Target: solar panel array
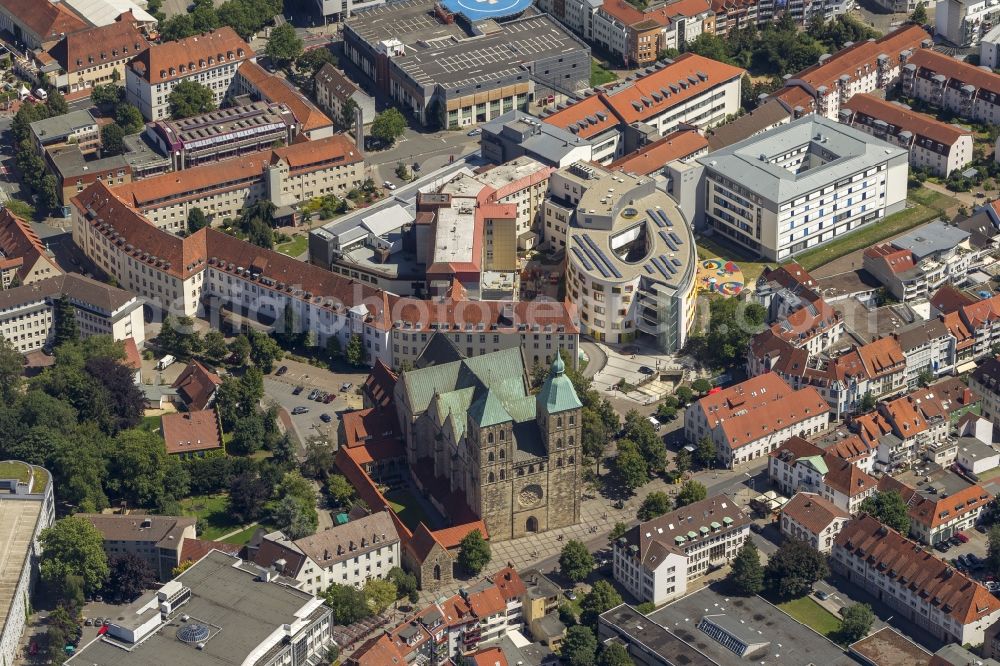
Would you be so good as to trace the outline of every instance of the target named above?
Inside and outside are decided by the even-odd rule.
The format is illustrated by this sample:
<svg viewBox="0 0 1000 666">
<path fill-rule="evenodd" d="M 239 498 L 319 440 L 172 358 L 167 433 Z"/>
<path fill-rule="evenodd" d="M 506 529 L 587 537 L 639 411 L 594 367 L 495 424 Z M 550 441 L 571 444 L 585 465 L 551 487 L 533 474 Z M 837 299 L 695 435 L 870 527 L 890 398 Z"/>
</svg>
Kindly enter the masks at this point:
<svg viewBox="0 0 1000 666">
<path fill-rule="evenodd" d="M 586 234 L 574 236 L 581 247 L 582 251 L 590 261 L 590 262 L 605 278 L 609 278 L 613 276 L 619 279 L 623 277 L 619 270 L 592 238 Z M 588 270 L 592 269 L 581 256 L 577 248 L 573 248 L 574 252 Z"/>
<path fill-rule="evenodd" d="M 655 222 L 657 226 L 661 228 L 666 227 L 672 227 L 673 223 L 662 209 L 646 209 L 646 212 L 649 216 L 651 220 Z"/>
</svg>

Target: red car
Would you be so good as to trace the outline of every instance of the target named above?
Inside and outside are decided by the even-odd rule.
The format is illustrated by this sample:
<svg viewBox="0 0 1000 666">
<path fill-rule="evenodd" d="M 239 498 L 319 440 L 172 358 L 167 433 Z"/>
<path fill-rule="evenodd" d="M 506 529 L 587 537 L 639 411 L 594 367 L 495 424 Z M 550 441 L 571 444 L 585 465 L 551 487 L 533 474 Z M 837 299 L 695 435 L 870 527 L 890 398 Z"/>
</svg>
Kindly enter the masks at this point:
<svg viewBox="0 0 1000 666">
<path fill-rule="evenodd" d="M 322 401 L 325 405 L 330 403 L 335 399 L 336 395 L 332 393 L 330 393 L 325 396 Z"/>
<path fill-rule="evenodd" d="M 963 543 L 967 543 L 969 541 L 969 537 L 963 533 L 959 532 L 955 534 L 955 536 L 959 541 Z"/>
</svg>

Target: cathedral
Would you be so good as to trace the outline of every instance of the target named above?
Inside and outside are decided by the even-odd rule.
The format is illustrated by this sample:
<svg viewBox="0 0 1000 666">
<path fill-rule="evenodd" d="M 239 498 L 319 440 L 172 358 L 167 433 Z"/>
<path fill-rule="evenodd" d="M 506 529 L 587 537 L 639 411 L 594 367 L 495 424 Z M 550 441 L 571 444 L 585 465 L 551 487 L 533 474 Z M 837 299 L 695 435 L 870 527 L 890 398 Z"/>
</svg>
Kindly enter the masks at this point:
<svg viewBox="0 0 1000 666">
<path fill-rule="evenodd" d="M 511 348 L 479 356 L 426 365 L 402 374 L 394 389 L 395 403 L 405 441 L 407 461 L 416 483 L 442 514 L 452 519 L 471 514 L 485 523 L 491 540 L 500 541 L 579 523 L 582 486 L 581 447 L 582 406 L 558 354 L 538 394 L 531 394 L 526 364 L 520 348 Z"/>
</svg>

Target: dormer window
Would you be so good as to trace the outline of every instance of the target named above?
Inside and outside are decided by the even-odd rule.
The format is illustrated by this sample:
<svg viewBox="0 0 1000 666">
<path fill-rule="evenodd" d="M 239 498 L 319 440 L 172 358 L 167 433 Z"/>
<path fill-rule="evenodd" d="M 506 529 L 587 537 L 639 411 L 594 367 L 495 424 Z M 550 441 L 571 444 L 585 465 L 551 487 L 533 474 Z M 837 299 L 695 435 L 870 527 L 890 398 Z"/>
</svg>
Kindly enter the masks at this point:
<svg viewBox="0 0 1000 666">
<path fill-rule="evenodd" d="M 243 49 L 241 47 L 237 52 L 239 57 L 243 57 L 245 53 Z"/>
<path fill-rule="evenodd" d="M 210 65 L 214 64 L 214 58 L 210 56 L 208 59 L 208 64 Z"/>
<path fill-rule="evenodd" d="M 227 58 L 231 60 L 234 56 L 232 51 L 227 51 Z"/>
<path fill-rule="evenodd" d="M 82 66 L 83 62 L 81 58 L 77 58 L 76 62 L 76 66 Z"/>
<path fill-rule="evenodd" d="M 113 49 L 112 53 L 112 57 L 117 59 L 118 55 L 118 51 L 117 49 Z"/>
<path fill-rule="evenodd" d="M 179 66 L 179 69 L 180 73 L 185 73 L 186 69 L 185 64 L 184 66 L 183 64 Z"/>
<path fill-rule="evenodd" d="M 169 74 L 172 76 L 176 74 L 176 71 L 174 67 L 170 67 L 169 70 Z"/>
<path fill-rule="evenodd" d="M 165 78 L 167 75 L 167 71 L 165 70 L 160 70 L 160 76 L 161 78 Z"/>
</svg>

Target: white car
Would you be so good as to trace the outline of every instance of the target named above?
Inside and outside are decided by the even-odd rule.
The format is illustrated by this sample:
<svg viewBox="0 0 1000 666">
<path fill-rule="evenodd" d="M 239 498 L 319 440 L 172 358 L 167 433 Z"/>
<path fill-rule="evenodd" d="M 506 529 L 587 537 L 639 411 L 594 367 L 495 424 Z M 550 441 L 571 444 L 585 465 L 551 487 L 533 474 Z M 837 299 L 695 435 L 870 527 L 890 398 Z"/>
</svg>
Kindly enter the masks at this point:
<svg viewBox="0 0 1000 666">
<path fill-rule="evenodd" d="M 467 133 L 468 134 L 466 135 L 471 137 L 480 135 L 483 131 L 479 128 L 475 128 Z"/>
<path fill-rule="evenodd" d="M 385 188 L 391 191 L 396 189 L 397 187 L 396 185 L 386 180 L 383 184 L 384 188 Z"/>
</svg>

